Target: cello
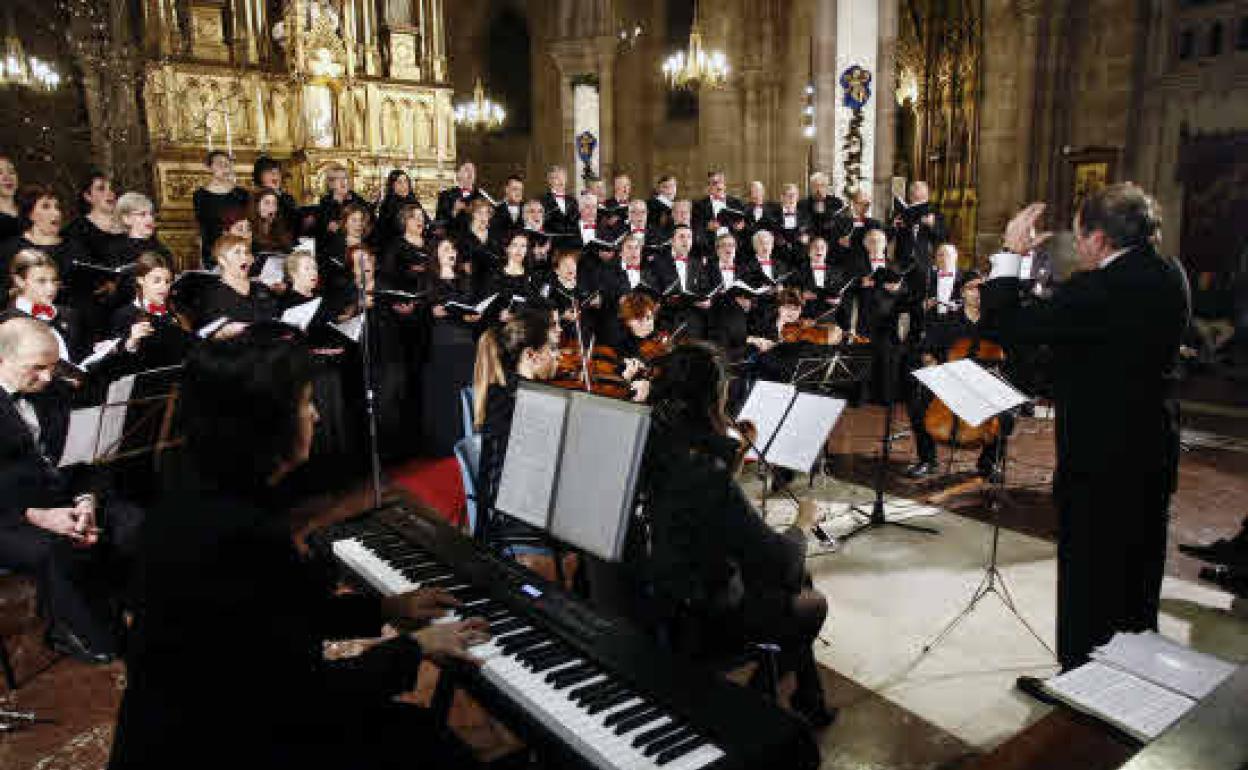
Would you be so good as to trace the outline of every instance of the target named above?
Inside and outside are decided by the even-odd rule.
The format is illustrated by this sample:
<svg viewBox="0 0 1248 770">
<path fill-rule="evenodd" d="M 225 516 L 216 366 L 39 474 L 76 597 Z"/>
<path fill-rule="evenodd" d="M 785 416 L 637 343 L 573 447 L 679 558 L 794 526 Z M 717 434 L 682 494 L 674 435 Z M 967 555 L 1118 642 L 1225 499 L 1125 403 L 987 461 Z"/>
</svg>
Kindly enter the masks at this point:
<svg viewBox="0 0 1248 770">
<path fill-rule="evenodd" d="M 955 415 L 943 401 L 934 397 L 924 415 L 924 427 L 934 440 L 957 447 L 982 447 L 996 440 L 1000 435 L 1001 430 L 999 418 L 994 416 L 978 426 L 973 426 Z M 977 337 L 961 337 L 950 346 L 946 358 L 947 362 L 969 358 L 978 363 L 997 367 L 1005 360 L 1004 350 L 998 343 Z"/>
</svg>

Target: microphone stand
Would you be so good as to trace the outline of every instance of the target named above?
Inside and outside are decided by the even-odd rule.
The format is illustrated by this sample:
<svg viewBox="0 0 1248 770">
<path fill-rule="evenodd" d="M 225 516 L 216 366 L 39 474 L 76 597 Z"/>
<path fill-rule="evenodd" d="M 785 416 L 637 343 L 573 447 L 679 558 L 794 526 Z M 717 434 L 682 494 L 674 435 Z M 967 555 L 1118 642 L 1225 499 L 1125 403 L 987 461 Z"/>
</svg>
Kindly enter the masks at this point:
<svg viewBox="0 0 1248 770">
<path fill-rule="evenodd" d="M 867 519 L 840 539 L 845 542 L 866 531 L 891 526 L 911 531 L 929 534 L 939 534 L 934 528 L 903 522 L 888 520 L 886 515 L 885 490 L 893 440 L 893 420 L 895 409 L 895 393 L 897 372 L 909 349 L 909 332 L 899 344 L 899 355 L 895 361 L 885 357 L 882 375 L 884 380 L 885 419 L 881 441 L 881 455 L 875 471 L 873 488 L 874 500 L 869 513 L 856 505 L 850 506 L 849 511 Z M 872 334 L 872 342 L 878 352 L 883 350 L 884 339 L 881 335 Z M 900 284 L 905 286 L 905 279 L 903 275 Z M 875 290 L 884 290 L 882 285 Z"/>
<path fill-rule="evenodd" d="M 370 315 L 368 307 L 368 293 L 361 270 L 361 277 L 357 279 L 357 295 L 362 318 L 360 342 L 362 365 L 362 377 L 365 396 L 366 418 L 368 426 L 371 479 L 375 507 L 380 507 L 382 498 L 381 479 L 381 465 L 379 447 L 377 398 L 372 366 L 372 334 L 370 330 Z"/>
</svg>

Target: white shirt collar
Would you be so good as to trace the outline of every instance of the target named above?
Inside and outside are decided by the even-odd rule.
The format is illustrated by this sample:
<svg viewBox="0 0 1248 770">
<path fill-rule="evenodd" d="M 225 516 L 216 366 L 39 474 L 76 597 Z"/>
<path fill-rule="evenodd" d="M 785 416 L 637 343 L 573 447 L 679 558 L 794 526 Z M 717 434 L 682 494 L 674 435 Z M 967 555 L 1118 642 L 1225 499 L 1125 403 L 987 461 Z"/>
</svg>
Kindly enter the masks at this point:
<svg viewBox="0 0 1248 770">
<path fill-rule="evenodd" d="M 1098 269 L 1103 269 L 1108 266 L 1119 257 L 1131 250 L 1131 247 L 1127 247 L 1118 250 L 1110 254 L 1098 263 Z"/>
</svg>

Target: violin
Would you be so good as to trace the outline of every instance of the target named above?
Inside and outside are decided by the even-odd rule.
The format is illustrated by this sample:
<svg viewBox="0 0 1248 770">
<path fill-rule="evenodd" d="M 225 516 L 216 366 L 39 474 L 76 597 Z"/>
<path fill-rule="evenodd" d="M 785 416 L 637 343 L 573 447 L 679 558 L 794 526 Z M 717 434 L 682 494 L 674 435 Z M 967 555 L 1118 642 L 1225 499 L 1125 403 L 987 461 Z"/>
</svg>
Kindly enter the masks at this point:
<svg viewBox="0 0 1248 770">
<path fill-rule="evenodd" d="M 843 331 L 835 324 L 822 324 L 807 320 L 798 321 L 784 324 L 781 330 L 781 340 L 786 343 L 793 343 L 802 342 L 824 346 L 836 346 L 843 340 Z"/>
<path fill-rule="evenodd" d="M 632 391 L 627 380 L 620 376 L 621 359 L 613 347 L 602 345 L 593 346 L 588 352 L 588 356 L 583 356 L 579 347 L 566 345 L 560 348 L 555 374 L 547 383 L 555 387 L 576 390 L 583 390 L 599 395 L 625 400 L 631 399 Z"/>
<path fill-rule="evenodd" d="M 934 440 L 955 446 L 981 447 L 995 441 L 1000 435 L 1000 422 L 996 416 L 977 426 L 973 426 L 955 415 L 940 398 L 934 398 L 924 414 L 924 426 Z M 997 343 L 979 338 L 966 337 L 958 339 L 948 350 L 947 362 L 970 358 L 982 364 L 998 365 L 1005 360 L 1004 349 Z"/>
<path fill-rule="evenodd" d="M 672 351 L 674 335 L 667 332 L 659 332 L 639 342 L 639 351 L 642 359 L 647 363 L 668 354 Z"/>
<path fill-rule="evenodd" d="M 750 420 L 733 421 L 733 426 L 729 431 L 729 436 L 738 442 L 738 447 L 734 457 L 732 471 L 734 476 L 740 472 L 744 464 L 745 457 L 750 449 L 755 446 L 758 436 L 758 429 L 755 423 Z"/>
</svg>

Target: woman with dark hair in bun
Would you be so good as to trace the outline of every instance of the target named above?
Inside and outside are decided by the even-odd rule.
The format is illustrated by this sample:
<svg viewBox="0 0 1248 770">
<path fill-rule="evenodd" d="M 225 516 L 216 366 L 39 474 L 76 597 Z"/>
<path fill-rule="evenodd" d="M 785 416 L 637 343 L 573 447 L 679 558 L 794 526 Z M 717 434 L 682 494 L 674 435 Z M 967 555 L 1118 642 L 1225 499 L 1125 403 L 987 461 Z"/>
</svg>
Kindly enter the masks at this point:
<svg viewBox="0 0 1248 770">
<path fill-rule="evenodd" d="M 137 601 L 127 654 L 127 682 L 113 744 L 110 769 L 186 766 L 188 747 L 194 747 L 194 766 L 223 767 L 237 762 L 239 748 L 245 745 L 250 765 L 269 767 L 333 768 L 462 767 L 471 764 L 466 753 L 440 736 L 424 710 L 392 699 L 414 687 L 422 657 L 470 659 L 465 649 L 489 637 L 483 620 L 424 625 L 418 631 L 404 631 L 355 658 L 329 662 L 322 653 L 325 640 L 380 636 L 384 622 L 426 623 L 458 602 L 439 588 L 383 598 L 370 594 L 336 594 L 328 577 L 293 546 L 285 479 L 308 459 L 318 415 L 312 394 L 312 363 L 299 333 L 279 323 L 256 323 L 237 336 L 200 345 L 189 355 L 182 387 L 186 471 L 169 484 L 143 530 L 136 585 Z"/>
<path fill-rule="evenodd" d="M 9 262 L 16 253 L 26 250 L 35 250 L 46 254 L 56 263 L 59 274 L 63 277 L 70 276 L 74 261 L 85 261 L 88 257 L 77 242 L 62 237 L 63 212 L 59 195 L 49 185 L 31 184 L 22 188 L 17 197 L 22 233 L 0 244 L 0 268 L 7 273 Z"/>
</svg>

